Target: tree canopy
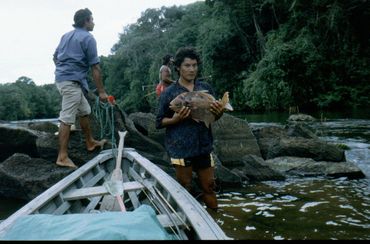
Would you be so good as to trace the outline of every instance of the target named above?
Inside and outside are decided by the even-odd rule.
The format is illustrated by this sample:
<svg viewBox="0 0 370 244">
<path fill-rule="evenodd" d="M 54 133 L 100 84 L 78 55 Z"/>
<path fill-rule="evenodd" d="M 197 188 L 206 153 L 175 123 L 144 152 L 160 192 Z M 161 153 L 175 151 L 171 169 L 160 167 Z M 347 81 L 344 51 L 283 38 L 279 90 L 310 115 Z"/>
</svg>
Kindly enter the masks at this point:
<svg viewBox="0 0 370 244">
<path fill-rule="evenodd" d="M 286 110 L 291 106 L 298 106 L 303 109 L 330 109 L 361 106 L 368 107 L 370 90 L 370 32 L 368 28 L 370 21 L 370 2 L 366 0 L 208 0 L 183 6 L 163 7 L 159 9 L 147 9 L 135 23 L 124 27 L 118 42 L 112 48 L 112 54 L 101 58 L 104 82 L 108 92 L 115 96 L 120 106 L 127 112 L 155 112 L 158 101 L 154 92 L 162 57 L 169 53 L 174 55 L 178 48 L 186 46 L 195 46 L 201 55 L 202 63 L 199 78 L 203 78 L 213 86 L 218 96 L 229 90 L 234 109 L 245 111 Z M 59 97 L 55 88 L 49 86 L 37 87 L 28 77 L 22 77 L 13 84 L 0 85 L 0 119 L 18 119 L 57 116 Z M 5 94 L 12 94 L 11 98 Z M 175 79 L 177 74 L 173 72 Z"/>
<path fill-rule="evenodd" d="M 161 57 L 168 53 L 174 54 L 180 46 L 193 46 L 197 48 L 202 57 L 202 68 L 200 76 L 206 78 L 215 88 L 218 95 L 229 90 L 233 105 L 239 110 L 287 110 L 289 106 L 298 106 L 308 109 L 330 109 L 338 107 L 368 106 L 370 93 L 369 32 L 367 28 L 370 18 L 370 5 L 368 1 L 356 0 L 325 0 L 321 1 L 287 0 L 280 1 L 272 0 L 209 0 L 184 6 L 155 9 L 148 9 L 135 24 L 127 26 L 120 35 L 120 40 L 113 48 L 114 54 L 106 59 L 107 76 L 106 81 L 115 96 L 123 99 L 121 104 L 127 111 L 153 111 L 156 105 L 156 98 L 152 87 L 158 80 L 158 73 Z"/>
<path fill-rule="evenodd" d="M 54 84 L 50 84 L 42 86 L 36 86 L 32 79 L 24 76 L 22 76 L 14 83 L 9 83 L 0 85 L 0 120 L 19 120 L 32 119 L 55 118 L 59 112 L 60 108 L 60 96 Z"/>
</svg>

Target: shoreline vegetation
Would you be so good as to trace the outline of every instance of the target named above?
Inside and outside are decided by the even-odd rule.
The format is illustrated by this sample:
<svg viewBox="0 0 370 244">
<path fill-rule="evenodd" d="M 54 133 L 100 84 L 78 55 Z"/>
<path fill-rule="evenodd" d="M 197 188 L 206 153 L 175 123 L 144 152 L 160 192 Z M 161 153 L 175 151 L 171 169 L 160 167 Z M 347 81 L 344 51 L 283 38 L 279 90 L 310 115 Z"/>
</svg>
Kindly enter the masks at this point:
<svg viewBox="0 0 370 244">
<path fill-rule="evenodd" d="M 370 23 L 370 6 L 368 1 L 356 0 L 294 1 L 269 1 L 263 0 L 247 1 L 207 0 L 183 6 L 163 7 L 159 9 L 147 9 L 136 22 L 125 27 L 119 35 L 119 40 L 112 48 L 112 54 L 106 57 L 101 55 L 101 65 L 104 82 L 108 92 L 115 97 L 119 106 L 129 113 L 138 112 L 155 112 L 158 100 L 153 92 L 158 79 L 158 72 L 163 54 L 173 53 L 181 46 L 195 46 L 202 55 L 201 77 L 214 87 L 217 94 L 230 93 L 231 103 L 236 111 L 256 112 L 277 111 L 299 111 L 305 113 L 316 111 L 350 110 L 357 107 L 370 107 L 370 69 L 370 50 L 369 43 L 370 35 L 366 23 Z M 60 97 L 53 83 L 38 87 L 31 78 L 23 76 L 15 81 L 0 85 L 0 119 L 9 121 L 37 118 L 56 118 L 59 111 Z"/>
</svg>

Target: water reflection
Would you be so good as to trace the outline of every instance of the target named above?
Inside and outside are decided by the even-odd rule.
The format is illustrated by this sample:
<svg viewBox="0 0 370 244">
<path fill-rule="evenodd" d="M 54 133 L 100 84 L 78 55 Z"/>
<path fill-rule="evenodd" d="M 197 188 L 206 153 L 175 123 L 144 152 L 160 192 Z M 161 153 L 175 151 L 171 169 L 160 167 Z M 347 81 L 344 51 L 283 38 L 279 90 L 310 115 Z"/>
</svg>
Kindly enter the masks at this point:
<svg viewBox="0 0 370 244">
<path fill-rule="evenodd" d="M 292 178 L 284 182 L 265 182 L 247 186 L 241 191 L 232 191 L 218 195 L 220 209 L 219 213 L 213 215 L 228 236 L 238 240 L 251 239 L 288 240 L 313 239 L 370 239 L 370 233 L 370 198 L 368 186 L 370 184 L 369 179 L 355 180 L 350 181 L 344 178 L 334 179 L 315 178 L 311 179 L 296 179 Z"/>
</svg>

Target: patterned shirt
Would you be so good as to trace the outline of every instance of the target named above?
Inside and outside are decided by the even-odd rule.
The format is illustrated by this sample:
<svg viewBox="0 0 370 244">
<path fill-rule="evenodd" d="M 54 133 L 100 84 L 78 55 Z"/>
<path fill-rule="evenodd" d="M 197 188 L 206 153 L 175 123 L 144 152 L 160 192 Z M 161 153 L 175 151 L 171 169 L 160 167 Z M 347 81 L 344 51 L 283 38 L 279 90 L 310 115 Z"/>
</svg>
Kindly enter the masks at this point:
<svg viewBox="0 0 370 244">
<path fill-rule="evenodd" d="M 166 150 L 171 158 L 179 159 L 192 157 L 209 154 L 213 151 L 213 138 L 211 128 L 207 128 L 203 122 L 196 122 L 190 117 L 175 125 L 166 126 L 165 142 Z M 169 108 L 170 102 L 180 94 L 186 92 L 190 92 L 186 88 L 180 85 L 178 81 L 166 89 L 160 96 L 159 105 L 156 121 L 156 128 L 160 129 L 164 127 L 160 124 L 164 118 L 173 118 L 174 112 Z M 213 88 L 207 83 L 199 81 L 195 81 L 194 87 L 194 91 L 207 90 L 210 94 L 214 96 Z"/>
<path fill-rule="evenodd" d="M 83 88 L 87 91 L 88 89 L 87 77 L 87 73 L 90 67 L 91 66 L 100 62 L 97 52 L 97 46 L 96 41 L 91 33 L 86 30 L 82 28 L 75 28 L 74 30 L 64 34 L 53 56 L 57 60 L 55 74 L 55 82 L 72 81 L 76 81 L 80 83 Z"/>
</svg>

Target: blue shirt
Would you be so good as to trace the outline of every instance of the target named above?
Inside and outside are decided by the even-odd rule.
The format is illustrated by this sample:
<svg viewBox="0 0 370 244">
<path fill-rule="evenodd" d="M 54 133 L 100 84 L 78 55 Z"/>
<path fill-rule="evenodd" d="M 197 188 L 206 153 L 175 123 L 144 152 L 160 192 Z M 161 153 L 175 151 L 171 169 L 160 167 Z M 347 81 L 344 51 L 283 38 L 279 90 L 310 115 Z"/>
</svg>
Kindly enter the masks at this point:
<svg viewBox="0 0 370 244">
<path fill-rule="evenodd" d="M 80 82 L 81 86 L 87 91 L 88 89 L 87 74 L 89 67 L 100 62 L 99 58 L 97 54 L 97 48 L 96 41 L 93 36 L 87 30 L 80 28 L 75 28 L 74 30 L 67 33 L 63 35 L 59 44 L 53 56 L 57 59 L 55 74 L 55 81 L 57 82 L 68 81 L 66 80 Z"/>
<path fill-rule="evenodd" d="M 209 154 L 213 151 L 213 138 L 211 128 L 207 128 L 203 122 L 197 122 L 189 117 L 183 121 L 175 125 L 166 126 L 165 141 L 165 146 L 168 153 L 171 158 L 179 159 L 192 157 Z M 156 128 L 159 129 L 164 128 L 161 124 L 163 118 L 173 118 L 174 112 L 169 108 L 170 102 L 180 94 L 184 92 L 190 92 L 186 88 L 180 85 L 178 81 L 170 86 L 161 94 L 159 103 L 158 112 L 156 118 Z M 209 84 L 204 82 L 195 81 L 194 87 L 194 91 L 208 90 L 209 93 L 214 96 L 213 90 Z"/>
</svg>

